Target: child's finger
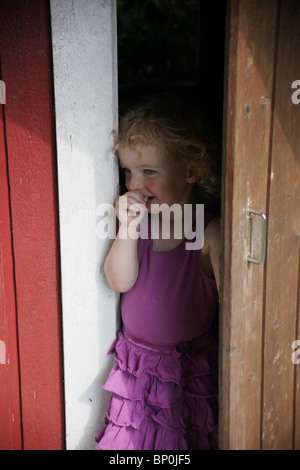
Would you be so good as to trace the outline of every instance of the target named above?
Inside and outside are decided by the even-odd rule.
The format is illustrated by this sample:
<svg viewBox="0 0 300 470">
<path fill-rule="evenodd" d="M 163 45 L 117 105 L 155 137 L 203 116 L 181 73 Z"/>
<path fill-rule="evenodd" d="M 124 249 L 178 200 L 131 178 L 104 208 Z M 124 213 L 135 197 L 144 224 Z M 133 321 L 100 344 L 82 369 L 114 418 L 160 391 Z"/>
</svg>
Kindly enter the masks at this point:
<svg viewBox="0 0 300 470">
<path fill-rule="evenodd" d="M 138 203 L 134 203 L 129 206 L 128 213 L 129 216 L 135 216 L 139 213 L 142 213 L 146 211 L 146 208 L 144 204 Z"/>
<path fill-rule="evenodd" d="M 129 208 L 134 205 L 141 205 L 145 206 L 146 204 L 145 200 L 143 198 L 137 197 L 135 196 L 137 195 L 132 195 L 128 196 L 122 196 L 122 198 L 124 199 L 120 200 L 120 202 L 123 208 L 125 207 Z"/>
<path fill-rule="evenodd" d="M 145 200 L 143 196 L 140 192 L 136 191 L 132 191 L 125 193 L 124 196 L 127 197 L 128 201 L 134 203 L 132 202 L 142 203 L 140 204 L 145 204 Z"/>
</svg>

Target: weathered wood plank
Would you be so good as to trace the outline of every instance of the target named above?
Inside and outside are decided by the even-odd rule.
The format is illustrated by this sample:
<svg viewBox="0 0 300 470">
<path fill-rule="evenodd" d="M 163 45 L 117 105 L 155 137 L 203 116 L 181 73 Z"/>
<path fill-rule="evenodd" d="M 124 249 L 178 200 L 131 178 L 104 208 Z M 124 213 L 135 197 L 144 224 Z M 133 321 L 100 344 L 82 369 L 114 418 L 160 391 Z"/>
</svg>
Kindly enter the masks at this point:
<svg viewBox="0 0 300 470">
<path fill-rule="evenodd" d="M 231 0 L 230 5 L 230 27 L 228 68 L 227 111 L 225 116 L 226 124 L 225 166 L 224 237 L 223 268 L 223 284 L 222 329 L 223 335 L 221 368 L 223 369 L 221 414 L 222 440 L 222 447 L 226 449 L 259 449 L 261 445 L 261 388 L 263 339 L 264 265 L 247 264 L 249 222 L 247 218 L 247 207 L 251 206 L 258 211 L 266 212 L 267 200 L 266 192 L 268 177 L 268 168 L 273 80 L 277 2 L 240 0 Z M 260 243 L 259 229 L 255 220 L 256 234 L 253 240 L 253 254 L 259 257 Z"/>
<path fill-rule="evenodd" d="M 295 406 L 299 401 L 299 372 L 298 376 L 298 388 L 295 394 L 295 366 L 291 360 L 292 344 L 299 334 L 296 330 L 297 318 L 299 279 L 300 194 L 300 105 L 293 104 L 291 97 L 293 91 L 291 87 L 294 80 L 300 78 L 300 63 L 299 59 L 300 49 L 300 3 L 295 0 L 283 0 L 280 6 L 275 99 L 270 180 L 268 245 L 265 334 L 264 377 L 263 438 L 263 449 L 293 449 L 295 437 L 299 449 L 299 410 L 298 405 L 295 413 Z M 295 415 L 296 417 L 296 436 L 295 433 Z"/>
<path fill-rule="evenodd" d="M 5 142 L 5 130 L 4 107 L 0 106 L 0 224 L 0 450 L 22 450 L 22 444 L 19 379 L 19 360 L 18 355 L 17 332 L 16 300 L 15 295 L 14 270 L 12 241 L 10 203 L 9 192 L 9 181 L 7 171 L 7 158 Z M 0 51 L 1 49 L 1 37 L 0 39 Z"/>
</svg>

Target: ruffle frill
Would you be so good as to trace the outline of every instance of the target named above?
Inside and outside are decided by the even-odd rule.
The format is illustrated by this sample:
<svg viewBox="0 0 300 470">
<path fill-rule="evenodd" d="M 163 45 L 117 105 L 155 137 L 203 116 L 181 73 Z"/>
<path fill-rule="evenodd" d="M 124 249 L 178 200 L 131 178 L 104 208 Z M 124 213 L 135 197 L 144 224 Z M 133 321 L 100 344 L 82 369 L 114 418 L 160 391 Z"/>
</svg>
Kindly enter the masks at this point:
<svg viewBox="0 0 300 470">
<path fill-rule="evenodd" d="M 187 343 L 182 343 L 168 353 L 144 347 L 128 339 L 123 332 L 119 332 L 109 352 L 116 354 L 116 360 L 104 388 L 112 393 L 107 413 L 104 427 L 96 437 L 97 449 L 118 450 L 185 450 L 218 449 L 218 401 L 217 346 L 215 342 L 199 340 Z"/>
</svg>

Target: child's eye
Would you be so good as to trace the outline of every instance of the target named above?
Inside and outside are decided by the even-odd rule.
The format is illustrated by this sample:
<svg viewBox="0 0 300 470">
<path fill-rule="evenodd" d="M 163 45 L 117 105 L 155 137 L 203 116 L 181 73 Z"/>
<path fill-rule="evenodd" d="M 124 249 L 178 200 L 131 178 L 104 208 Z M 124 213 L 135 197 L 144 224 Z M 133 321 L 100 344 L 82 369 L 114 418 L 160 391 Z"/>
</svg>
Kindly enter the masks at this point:
<svg viewBox="0 0 300 470">
<path fill-rule="evenodd" d="M 122 168 L 124 167 L 121 168 L 123 173 L 127 175 L 131 173 L 129 169 L 127 168 Z"/>
<path fill-rule="evenodd" d="M 156 173 L 154 170 L 146 169 L 145 168 L 144 173 L 147 175 L 151 175 Z"/>
</svg>

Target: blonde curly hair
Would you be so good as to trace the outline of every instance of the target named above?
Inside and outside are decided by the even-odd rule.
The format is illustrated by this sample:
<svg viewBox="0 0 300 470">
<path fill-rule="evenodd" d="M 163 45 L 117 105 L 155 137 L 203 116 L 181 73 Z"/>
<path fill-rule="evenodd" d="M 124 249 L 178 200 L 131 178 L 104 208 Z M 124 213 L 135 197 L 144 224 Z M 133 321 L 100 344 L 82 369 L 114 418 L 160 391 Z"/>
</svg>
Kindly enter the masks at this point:
<svg viewBox="0 0 300 470">
<path fill-rule="evenodd" d="M 175 162 L 186 164 L 193 162 L 199 165 L 201 175 L 197 182 L 196 193 L 197 199 L 205 200 L 205 197 L 210 196 L 216 198 L 220 197 L 220 168 L 219 161 L 220 153 L 213 139 L 196 109 L 189 105 L 184 100 L 169 94 L 160 94 L 145 104 L 128 111 L 121 120 L 118 133 L 114 133 L 114 145 L 113 149 L 117 158 L 119 148 L 128 145 L 134 147 L 138 143 L 157 146 L 167 157 Z"/>
</svg>

